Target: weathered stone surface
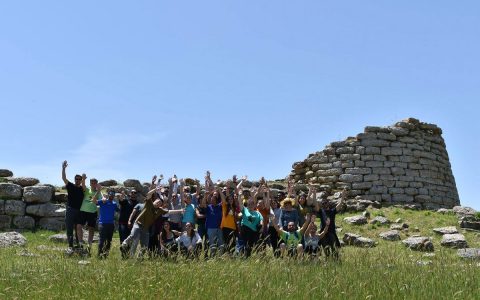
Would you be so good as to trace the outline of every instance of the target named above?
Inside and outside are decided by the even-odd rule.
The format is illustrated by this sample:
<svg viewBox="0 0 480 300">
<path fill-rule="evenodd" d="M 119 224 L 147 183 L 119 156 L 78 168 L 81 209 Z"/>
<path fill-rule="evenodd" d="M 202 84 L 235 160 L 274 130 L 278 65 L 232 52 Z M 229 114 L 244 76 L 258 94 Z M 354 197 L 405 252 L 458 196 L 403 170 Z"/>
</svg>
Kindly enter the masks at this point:
<svg viewBox="0 0 480 300">
<path fill-rule="evenodd" d="M 476 221 L 477 220 L 470 220 L 467 219 L 459 221 L 459 224 L 461 228 L 470 229 L 480 231 L 480 220 Z"/>
<path fill-rule="evenodd" d="M 67 237 L 65 233 L 58 233 L 60 234 L 55 234 L 50 236 L 49 239 L 50 241 L 55 242 L 62 243 L 66 243 L 68 242 Z M 98 234 L 96 232 L 93 239 L 93 242 L 98 242 L 99 238 Z M 87 240 L 88 238 L 88 232 L 84 232 L 83 240 Z"/>
<path fill-rule="evenodd" d="M 363 181 L 363 175 L 344 174 L 343 174 L 339 176 L 339 180 L 345 182 L 359 182 Z"/>
<path fill-rule="evenodd" d="M 116 180 L 110 179 L 111 180 L 106 180 L 99 183 L 101 186 L 106 187 L 114 186 L 118 185 L 117 181 Z"/>
<path fill-rule="evenodd" d="M 20 246 L 24 246 L 27 242 L 26 238 L 21 234 L 17 232 L 6 232 L 4 233 L 0 233 L 0 247 Z"/>
<path fill-rule="evenodd" d="M 56 231 L 61 231 L 65 229 L 65 218 L 60 218 L 56 217 L 50 218 L 46 217 L 48 218 L 41 218 L 39 221 L 39 225 L 38 223 L 39 228 L 47 230 Z"/>
<path fill-rule="evenodd" d="M 470 207 L 456 206 L 454 207 L 453 208 L 453 212 L 459 216 L 459 217 L 466 216 L 472 216 L 476 214 L 476 210 Z"/>
<path fill-rule="evenodd" d="M 386 218 L 382 216 L 377 216 L 369 222 L 372 224 L 387 225 L 391 223 L 391 221 Z"/>
<path fill-rule="evenodd" d="M 12 217 L 8 215 L 0 215 L 0 230 L 5 230 L 10 229 L 11 225 L 11 223 Z"/>
<path fill-rule="evenodd" d="M 25 214 L 25 209 L 26 205 L 23 201 L 17 200 L 6 200 L 5 203 L 5 214 L 10 215 L 21 216 Z"/>
<path fill-rule="evenodd" d="M 431 242 L 430 238 L 426 237 L 410 237 L 406 239 L 401 242 L 407 247 L 413 250 L 420 251 L 427 251 L 429 252 L 434 251 L 434 247 L 432 242 Z"/>
<path fill-rule="evenodd" d="M 30 187 L 25 187 L 23 193 L 23 198 L 25 202 L 30 203 L 46 203 L 50 201 L 52 199 L 54 191 L 51 186 L 28 186 Z"/>
<path fill-rule="evenodd" d="M 131 187 L 136 189 L 136 190 L 141 192 L 144 188 L 142 184 L 141 184 L 139 180 L 133 179 L 128 179 L 123 182 L 123 183 L 125 187 Z"/>
<path fill-rule="evenodd" d="M 468 248 L 468 245 L 466 240 L 465 239 L 464 235 L 460 234 L 444 234 L 442 239 L 441 241 L 441 245 L 445 247 L 456 248 L 458 249 L 463 248 Z"/>
<path fill-rule="evenodd" d="M 9 170 L 5 169 L 0 169 L 0 177 L 11 177 L 13 176 L 13 172 Z"/>
<path fill-rule="evenodd" d="M 401 148 L 391 147 L 385 147 L 381 149 L 381 154 L 385 156 L 399 156 L 403 153 Z"/>
<path fill-rule="evenodd" d="M 344 237 L 343 238 L 343 242 L 347 245 L 353 245 L 351 246 L 370 248 L 376 246 L 376 242 L 374 240 L 360 236 L 361 235 L 350 233 L 345 233 Z"/>
<path fill-rule="evenodd" d="M 461 249 L 457 250 L 457 255 L 462 258 L 469 259 L 480 259 L 480 248 L 464 248 L 466 249 Z"/>
<path fill-rule="evenodd" d="M 0 215 L 6 214 L 5 213 L 5 200 L 1 200 L 0 198 Z"/>
<path fill-rule="evenodd" d="M 11 183 L 0 183 L 0 199 L 21 199 L 22 195 L 22 187 L 19 185 Z"/>
<path fill-rule="evenodd" d="M 360 225 L 367 224 L 367 218 L 366 218 L 363 216 L 354 216 L 350 217 L 347 217 L 343 219 L 343 221 L 354 225 Z"/>
<path fill-rule="evenodd" d="M 65 215 L 65 208 L 58 204 L 47 203 L 43 204 L 31 205 L 27 206 L 26 211 L 27 214 L 39 217 L 64 217 Z"/>
<path fill-rule="evenodd" d="M 17 184 L 23 187 L 36 185 L 37 184 L 40 182 L 38 179 L 29 177 L 13 177 L 15 178 L 11 178 L 10 181 L 15 184 Z"/>
<path fill-rule="evenodd" d="M 35 228 L 35 221 L 32 217 L 28 216 L 15 216 L 13 219 L 13 225 L 15 228 L 22 229 L 30 229 L 30 230 Z"/>
<path fill-rule="evenodd" d="M 67 203 L 68 199 L 68 194 L 66 193 L 55 193 L 53 200 L 56 203 Z"/>
<path fill-rule="evenodd" d="M 433 230 L 435 233 L 443 235 L 448 234 L 455 234 L 459 232 L 455 226 L 447 226 L 449 227 L 435 228 Z"/>
<path fill-rule="evenodd" d="M 389 231 L 383 232 L 379 234 L 380 237 L 385 240 L 392 241 L 396 241 L 401 239 L 400 236 L 399 231 L 395 230 L 391 230 Z"/>
</svg>

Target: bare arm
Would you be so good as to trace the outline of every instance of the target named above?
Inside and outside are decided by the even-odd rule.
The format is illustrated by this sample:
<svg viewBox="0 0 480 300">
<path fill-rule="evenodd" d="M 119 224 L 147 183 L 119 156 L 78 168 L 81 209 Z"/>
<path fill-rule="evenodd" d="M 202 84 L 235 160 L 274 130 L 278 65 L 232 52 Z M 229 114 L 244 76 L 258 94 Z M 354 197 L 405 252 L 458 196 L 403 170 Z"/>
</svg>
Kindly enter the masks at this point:
<svg viewBox="0 0 480 300">
<path fill-rule="evenodd" d="M 311 223 L 311 215 L 309 214 L 307 214 L 306 219 L 301 229 L 300 228 L 300 232 L 303 236 L 304 233 L 307 229 Z"/>
<path fill-rule="evenodd" d="M 279 235 L 280 236 L 283 231 L 283 229 L 279 227 L 277 223 L 278 223 L 278 219 L 277 221 L 274 217 L 270 217 L 270 222 L 271 224 L 272 222 L 273 226 Z"/>
<path fill-rule="evenodd" d="M 226 198 L 225 196 L 219 187 L 217 187 L 217 192 L 221 198 L 222 203 L 226 203 Z"/>
<path fill-rule="evenodd" d="M 331 219 L 327 218 L 326 223 L 326 225 L 323 231 L 319 234 L 316 235 L 320 238 L 318 239 L 322 239 L 325 236 L 328 231 L 330 224 L 330 220 Z"/>
<path fill-rule="evenodd" d="M 264 204 L 266 209 L 270 209 L 270 190 L 267 186 L 265 195 L 264 200 Z"/>
<path fill-rule="evenodd" d="M 101 192 L 102 186 L 98 184 L 97 185 L 96 190 L 93 196 L 92 197 L 91 201 L 92 201 L 96 206 L 98 202 L 98 198 L 97 200 L 99 193 L 102 198 L 103 198 L 103 196 Z"/>
<path fill-rule="evenodd" d="M 65 160 L 62 165 L 62 179 L 66 186 L 66 183 L 67 185 L 69 181 L 67 180 L 66 173 L 66 169 L 68 165 L 67 161 Z"/>
<path fill-rule="evenodd" d="M 86 174 L 82 174 L 82 188 L 84 192 L 86 189 Z"/>
<path fill-rule="evenodd" d="M 336 206 L 336 210 L 338 211 L 342 209 L 342 208 L 344 204 L 346 196 L 347 198 L 347 193 L 348 193 L 346 189 L 345 188 L 342 192 L 342 194 L 340 200 Z"/>
</svg>

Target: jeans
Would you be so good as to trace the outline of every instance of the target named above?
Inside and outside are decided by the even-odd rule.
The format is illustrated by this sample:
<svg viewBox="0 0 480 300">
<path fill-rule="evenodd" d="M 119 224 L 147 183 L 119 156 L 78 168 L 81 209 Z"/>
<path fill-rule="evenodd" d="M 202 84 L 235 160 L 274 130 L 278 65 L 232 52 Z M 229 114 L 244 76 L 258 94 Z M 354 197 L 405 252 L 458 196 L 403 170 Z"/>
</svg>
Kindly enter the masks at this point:
<svg viewBox="0 0 480 300">
<path fill-rule="evenodd" d="M 114 224 L 99 224 L 99 240 L 98 255 L 101 256 L 107 256 L 110 249 L 114 231 Z"/>
<path fill-rule="evenodd" d="M 119 224 L 119 229 L 118 227 L 120 242 L 121 243 L 130 235 L 131 229 L 132 228 L 129 228 L 127 224 Z"/>
<path fill-rule="evenodd" d="M 69 206 L 66 207 L 65 219 L 66 229 L 67 239 L 69 246 L 69 247 L 73 247 L 73 242 L 74 236 L 73 234 L 77 217 L 80 212 L 80 210 Z"/>
<path fill-rule="evenodd" d="M 130 256 L 132 257 L 134 256 L 139 242 L 140 242 L 141 248 L 141 252 L 142 256 L 144 251 L 145 252 L 148 247 L 149 237 L 149 232 L 148 228 L 144 229 L 142 225 L 135 223 L 133 227 L 129 236 L 124 240 L 122 244 L 129 245 L 130 245 Z"/>
<path fill-rule="evenodd" d="M 221 247 L 222 247 L 224 243 L 223 239 L 223 235 L 221 229 L 219 228 L 208 228 L 207 231 L 208 238 L 209 242 L 210 248 L 212 248 L 216 246 L 220 248 Z"/>
</svg>

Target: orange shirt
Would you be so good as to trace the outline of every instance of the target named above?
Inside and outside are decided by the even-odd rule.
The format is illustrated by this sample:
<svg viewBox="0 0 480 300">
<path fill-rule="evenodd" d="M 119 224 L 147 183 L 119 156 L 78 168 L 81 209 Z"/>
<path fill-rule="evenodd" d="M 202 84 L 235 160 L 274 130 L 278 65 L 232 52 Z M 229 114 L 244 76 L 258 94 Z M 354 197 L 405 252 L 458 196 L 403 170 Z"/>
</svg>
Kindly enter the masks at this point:
<svg viewBox="0 0 480 300">
<path fill-rule="evenodd" d="M 227 208 L 227 204 L 224 202 L 222 202 L 222 215 L 221 228 L 227 228 L 231 229 L 236 230 L 236 225 L 235 220 L 234 213 L 231 209 L 226 215 Z"/>
</svg>

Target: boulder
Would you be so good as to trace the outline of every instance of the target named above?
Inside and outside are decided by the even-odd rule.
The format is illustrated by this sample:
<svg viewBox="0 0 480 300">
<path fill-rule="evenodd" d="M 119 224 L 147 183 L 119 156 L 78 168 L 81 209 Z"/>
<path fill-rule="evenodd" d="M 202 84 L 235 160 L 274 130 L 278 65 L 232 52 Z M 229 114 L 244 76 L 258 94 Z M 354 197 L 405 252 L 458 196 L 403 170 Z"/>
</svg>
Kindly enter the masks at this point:
<svg viewBox="0 0 480 300">
<path fill-rule="evenodd" d="M 11 183 L 0 183 L 0 199 L 21 199 L 22 197 L 22 187 L 19 185 Z"/>
<path fill-rule="evenodd" d="M 12 217 L 7 215 L 0 215 L 0 230 L 4 230 L 12 228 L 11 227 L 11 223 Z"/>
<path fill-rule="evenodd" d="M 353 216 L 351 217 L 347 217 L 342 221 L 355 225 L 360 225 L 367 224 L 367 218 L 366 218 L 363 216 Z"/>
<path fill-rule="evenodd" d="M 377 216 L 369 222 L 372 224 L 374 224 L 387 225 L 391 223 L 388 219 L 382 216 Z"/>
<path fill-rule="evenodd" d="M 402 241 L 403 244 L 407 247 L 413 250 L 420 251 L 425 251 L 430 252 L 434 251 L 434 247 L 429 237 L 426 237 L 416 236 L 414 237 L 410 237 Z"/>
<path fill-rule="evenodd" d="M 368 248 L 375 247 L 376 245 L 375 241 L 371 239 L 363 237 L 359 235 L 351 233 L 345 233 L 344 238 L 343 236 L 343 241 L 346 245 L 350 245 L 360 247 L 364 247 Z"/>
<path fill-rule="evenodd" d="M 14 177 L 9 180 L 9 181 L 15 184 L 19 185 L 23 187 L 32 186 L 38 184 L 40 181 L 38 179 L 29 177 Z"/>
<path fill-rule="evenodd" d="M 25 237 L 21 234 L 17 232 L 6 232 L 4 233 L 0 233 L 0 249 L 1 247 L 20 246 L 25 246 L 25 245 L 27 241 Z"/>
<path fill-rule="evenodd" d="M 441 241 L 441 245 L 445 247 L 460 249 L 463 248 L 467 248 L 468 246 L 467 242 L 463 234 L 444 234 L 443 237 Z"/>
<path fill-rule="evenodd" d="M 456 206 L 452 209 L 455 214 L 457 214 L 458 217 L 469 216 L 473 216 L 476 214 L 476 210 L 472 208 L 468 207 L 458 206 Z"/>
<path fill-rule="evenodd" d="M 459 222 L 460 227 L 462 228 L 474 230 L 480 231 L 480 220 L 470 220 L 466 219 Z"/>
<path fill-rule="evenodd" d="M 39 228 L 47 230 L 56 231 L 61 231 L 65 229 L 65 219 L 63 218 L 54 217 L 52 218 L 48 217 L 46 218 L 42 218 L 40 219 L 38 224 Z"/>
<path fill-rule="evenodd" d="M 23 195 L 24 201 L 28 203 L 46 203 L 51 201 L 54 193 L 54 189 L 51 188 L 53 187 L 47 186 L 30 186 L 24 188 Z"/>
<path fill-rule="evenodd" d="M 35 228 L 35 221 L 32 217 L 28 216 L 16 216 L 14 217 L 13 218 L 13 225 L 15 228 L 22 229 L 29 229 L 31 230 Z"/>
<path fill-rule="evenodd" d="M 67 203 L 68 199 L 68 194 L 66 193 L 55 193 L 53 201 L 56 203 Z"/>
<path fill-rule="evenodd" d="M 383 232 L 379 234 L 380 237 L 385 240 L 392 241 L 396 241 L 401 239 L 400 236 L 399 231 L 395 230 L 391 230 L 389 231 Z"/>
<path fill-rule="evenodd" d="M 118 185 L 117 181 L 116 181 L 112 179 L 108 180 L 106 180 L 99 183 L 101 186 L 105 187 L 109 187 Z"/>
<path fill-rule="evenodd" d="M 25 209 L 26 205 L 23 201 L 17 200 L 6 200 L 5 203 L 5 214 L 10 215 L 21 216 L 25 215 Z"/>
<path fill-rule="evenodd" d="M 125 187 L 129 187 L 133 188 L 139 192 L 143 194 L 146 194 L 145 189 L 145 187 L 141 184 L 139 180 L 133 179 L 128 179 L 123 182 L 123 183 Z"/>
<path fill-rule="evenodd" d="M 9 170 L 5 169 L 0 169 L 0 177 L 9 177 L 13 176 L 13 172 Z"/>
<path fill-rule="evenodd" d="M 480 259 L 480 248 L 464 248 L 466 249 L 461 249 L 457 250 L 457 255 L 462 258 L 469 259 Z"/>
<path fill-rule="evenodd" d="M 434 228 L 433 231 L 438 234 L 444 235 L 447 234 L 454 234 L 458 233 L 458 231 L 455 226 L 448 226 L 446 227 L 438 228 Z"/>
<path fill-rule="evenodd" d="M 39 217 L 64 217 L 65 215 L 65 208 L 59 204 L 45 203 L 46 204 L 41 204 L 31 205 L 27 206 L 26 211 L 27 214 Z"/>
</svg>

